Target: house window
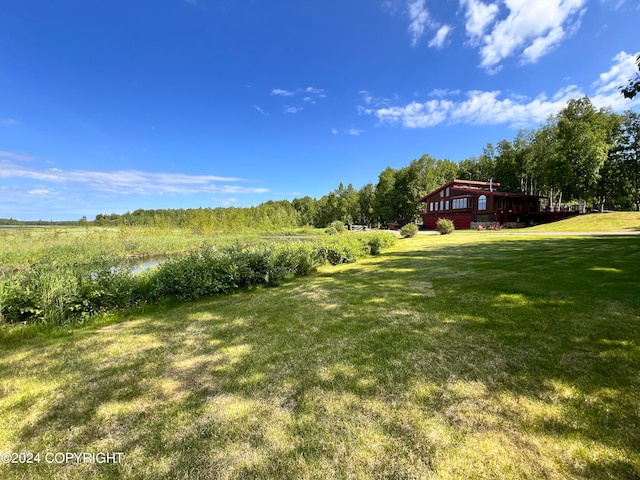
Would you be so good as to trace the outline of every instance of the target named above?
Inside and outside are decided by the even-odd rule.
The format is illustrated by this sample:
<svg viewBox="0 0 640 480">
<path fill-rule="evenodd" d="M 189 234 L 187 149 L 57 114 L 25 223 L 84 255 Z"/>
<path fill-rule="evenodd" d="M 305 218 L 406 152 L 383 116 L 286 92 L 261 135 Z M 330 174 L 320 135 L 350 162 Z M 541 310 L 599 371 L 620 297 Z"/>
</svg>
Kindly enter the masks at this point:
<svg viewBox="0 0 640 480">
<path fill-rule="evenodd" d="M 478 210 L 486 210 L 486 196 L 484 195 L 480 195 L 478 198 Z"/>
<path fill-rule="evenodd" d="M 441 199 L 440 204 L 440 210 L 443 210 L 443 202 Z"/>
<path fill-rule="evenodd" d="M 445 195 L 448 196 L 449 196 L 450 192 L 449 187 L 448 188 L 447 186 Z"/>
<path fill-rule="evenodd" d="M 439 194 L 441 198 L 442 197 L 444 196 L 444 192 L 442 189 Z"/>
<path fill-rule="evenodd" d="M 446 201 L 445 202 L 445 210 L 449 210 L 449 200 L 448 200 Z"/>
</svg>

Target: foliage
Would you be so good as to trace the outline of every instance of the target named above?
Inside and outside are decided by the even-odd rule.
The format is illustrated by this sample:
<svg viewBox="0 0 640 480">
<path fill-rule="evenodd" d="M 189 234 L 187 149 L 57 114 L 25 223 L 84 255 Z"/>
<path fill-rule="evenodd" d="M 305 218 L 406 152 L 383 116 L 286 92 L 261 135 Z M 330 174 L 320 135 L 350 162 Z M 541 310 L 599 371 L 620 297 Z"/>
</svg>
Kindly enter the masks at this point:
<svg viewBox="0 0 640 480">
<path fill-rule="evenodd" d="M 436 230 L 441 234 L 443 235 L 452 233 L 455 229 L 453 221 L 452 221 L 448 219 L 439 218 L 437 221 L 436 226 Z"/>
<path fill-rule="evenodd" d="M 338 233 L 341 233 L 345 231 L 345 226 L 343 222 L 339 220 L 336 220 L 332 222 L 331 221 L 330 228 L 336 229 L 334 230 Z"/>
<path fill-rule="evenodd" d="M 415 236 L 418 232 L 418 227 L 417 225 L 413 223 L 409 223 L 401 228 L 400 230 L 400 234 L 405 238 L 410 238 Z"/>
<path fill-rule="evenodd" d="M 85 318 L 103 312 L 131 307 L 143 300 L 143 288 L 144 277 L 131 275 L 126 267 L 118 267 L 116 258 L 104 257 L 101 261 L 90 267 L 55 263 L 49 264 L 32 265 L 8 276 L 0 277 L 0 320 L 10 323 L 22 323 L 62 324 Z"/>
<path fill-rule="evenodd" d="M 214 245 L 207 243 L 177 258 L 169 260 L 143 274 L 132 274 L 118 257 L 105 256 L 90 265 L 79 265 L 55 263 L 43 263 L 35 264 L 11 274 L 0 275 L 0 320 L 10 324 L 23 323 L 61 324 L 79 320 L 104 312 L 129 308 L 136 305 L 161 302 L 167 299 L 188 300 L 262 285 L 277 286 L 288 278 L 307 275 L 319 266 L 328 263 L 333 265 L 353 262 L 369 254 L 379 254 L 380 250 L 393 244 L 395 237 L 387 232 L 368 232 L 359 234 L 351 233 L 310 242 L 295 241 L 244 243 Z"/>
<path fill-rule="evenodd" d="M 292 228 L 305 224 L 300 222 L 300 216 L 290 201 L 269 201 L 254 207 L 243 208 L 231 207 L 223 208 L 171 209 L 148 210 L 140 209 L 120 215 L 116 214 L 97 214 L 93 223 L 100 226 L 132 226 L 155 227 L 165 229 L 180 228 L 196 234 L 229 233 L 237 233 L 253 231 L 271 231 L 284 228 Z"/>
</svg>

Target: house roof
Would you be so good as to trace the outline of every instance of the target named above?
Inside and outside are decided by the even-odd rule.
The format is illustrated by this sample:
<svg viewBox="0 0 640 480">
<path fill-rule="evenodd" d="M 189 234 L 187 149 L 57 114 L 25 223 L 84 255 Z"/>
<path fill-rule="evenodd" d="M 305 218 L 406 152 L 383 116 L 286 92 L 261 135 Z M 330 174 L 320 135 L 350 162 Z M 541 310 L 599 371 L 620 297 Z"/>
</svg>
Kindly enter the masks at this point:
<svg viewBox="0 0 640 480">
<path fill-rule="evenodd" d="M 520 198 L 543 198 L 539 196 L 508 192 L 503 192 L 495 190 L 501 185 L 497 182 L 488 182 L 465 180 L 455 179 L 443 185 L 417 200 L 418 203 L 422 202 L 426 202 L 428 198 L 447 188 L 447 187 L 458 190 L 468 190 L 468 193 L 464 191 L 463 197 L 472 193 L 480 193 L 493 196 Z"/>
<path fill-rule="evenodd" d="M 443 185 L 417 200 L 419 202 L 425 202 L 427 198 L 449 187 L 464 189 L 465 188 L 471 190 L 479 190 L 488 192 L 490 188 L 496 188 L 500 186 L 500 184 L 496 182 L 487 182 L 467 180 L 455 179 Z"/>
</svg>

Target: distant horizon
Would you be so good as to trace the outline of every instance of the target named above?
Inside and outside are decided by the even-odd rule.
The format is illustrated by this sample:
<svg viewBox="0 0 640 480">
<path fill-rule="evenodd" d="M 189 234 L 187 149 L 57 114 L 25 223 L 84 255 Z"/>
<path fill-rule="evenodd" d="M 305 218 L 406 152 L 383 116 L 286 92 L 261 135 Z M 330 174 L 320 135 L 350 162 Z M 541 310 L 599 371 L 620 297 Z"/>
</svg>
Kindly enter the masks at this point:
<svg viewBox="0 0 640 480">
<path fill-rule="evenodd" d="M 520 128 L 536 129 L 571 99 L 588 95 L 597 108 L 610 106 L 615 113 L 639 108 L 640 96 L 630 102 L 618 89 L 637 73 L 635 62 L 640 5 L 630 0 L 533 0 L 524 5 L 504 0 L 386 0 L 378 2 L 281 2 L 265 4 L 239 0 L 172 0 L 152 5 L 118 1 L 99 4 L 70 0 L 8 3 L 0 20 L 0 89 L 6 94 L 0 106 L 0 217 L 32 221 L 49 218 L 67 221 L 135 210 L 240 207 L 307 196 L 319 198 L 343 183 L 359 188 L 376 180 L 385 167 L 401 168 L 424 154 L 457 162 L 481 154 L 485 144 L 514 139 Z"/>
</svg>

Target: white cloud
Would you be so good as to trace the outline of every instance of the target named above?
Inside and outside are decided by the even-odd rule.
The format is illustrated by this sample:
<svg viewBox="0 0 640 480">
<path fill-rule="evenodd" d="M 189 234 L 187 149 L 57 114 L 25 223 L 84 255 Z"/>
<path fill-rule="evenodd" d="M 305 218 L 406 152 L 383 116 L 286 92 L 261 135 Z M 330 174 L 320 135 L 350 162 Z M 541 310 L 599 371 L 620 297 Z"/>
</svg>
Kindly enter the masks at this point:
<svg viewBox="0 0 640 480">
<path fill-rule="evenodd" d="M 410 0 L 408 7 L 408 14 L 410 22 L 408 29 L 411 35 L 412 40 L 411 42 L 412 46 L 416 46 L 421 38 L 424 34 L 425 28 L 429 22 L 429 13 L 426 8 L 426 0 Z"/>
<path fill-rule="evenodd" d="M 358 93 L 363 96 L 363 101 L 364 99 L 365 103 L 369 104 L 371 103 L 373 99 L 372 95 L 368 91 L 364 90 L 362 90 L 358 92 Z"/>
<path fill-rule="evenodd" d="M 347 130 L 346 133 L 353 136 L 358 136 L 365 131 L 363 130 L 352 128 L 351 128 Z"/>
<path fill-rule="evenodd" d="M 331 131 L 333 135 L 337 135 L 338 134 L 338 130 L 334 128 L 333 127 Z"/>
<path fill-rule="evenodd" d="M 494 3 L 490 4 L 485 4 L 478 0 L 461 0 L 461 5 L 467 8 L 465 15 L 466 19 L 466 23 L 465 27 L 467 33 L 470 38 L 472 43 L 479 43 L 484 34 L 486 28 L 491 24 L 498 13 L 499 9 L 498 5 Z"/>
<path fill-rule="evenodd" d="M 298 88 L 294 90 L 277 89 L 271 90 L 271 95 L 286 97 L 295 97 L 302 96 L 301 102 L 308 105 L 313 105 L 317 103 L 318 100 L 326 98 L 327 94 L 325 89 L 310 86 L 303 88 Z M 305 108 L 301 105 L 290 105 L 288 104 L 283 106 L 283 112 L 289 114 L 296 114 Z"/>
<path fill-rule="evenodd" d="M 283 89 L 274 89 L 271 91 L 271 95 L 282 96 L 292 96 L 296 93 L 294 91 L 290 91 Z"/>
<path fill-rule="evenodd" d="M 636 59 L 637 54 L 629 54 L 623 51 L 616 55 L 613 59 L 616 63 L 612 66 L 610 70 L 604 73 L 600 74 L 598 80 L 593 83 L 592 87 L 597 89 L 596 91 L 597 95 L 606 94 L 612 91 L 617 90 L 622 86 L 626 85 L 629 79 L 632 79 L 637 74 Z"/>
<path fill-rule="evenodd" d="M 412 102 L 403 106 L 393 106 L 363 111 L 376 117 L 383 124 L 399 124 L 409 128 L 424 128 L 444 124 L 466 124 L 485 125 L 506 123 L 514 127 L 529 126 L 542 123 L 551 115 L 555 114 L 564 107 L 570 99 L 582 97 L 586 94 L 582 89 L 574 85 L 569 85 L 557 91 L 549 97 L 543 93 L 533 98 L 515 94 L 505 94 L 500 91 L 469 91 L 463 100 L 454 99 L 457 92 L 437 91 L 437 98 L 423 102 Z M 635 56 L 621 51 L 614 59 L 614 64 L 610 70 L 600 75 L 598 80 L 592 84 L 596 94 L 589 97 L 596 108 L 610 107 L 614 110 L 619 111 L 640 105 L 640 98 L 630 101 L 624 98 L 619 91 L 620 85 L 624 84 L 624 79 L 632 76 L 635 70 Z"/>
<path fill-rule="evenodd" d="M 284 113 L 293 114 L 295 114 L 303 110 L 303 107 L 297 106 L 290 106 L 288 105 L 284 107 Z"/>
<path fill-rule="evenodd" d="M 106 171 L 73 170 L 65 171 L 56 168 L 43 170 L 34 168 L 27 168 L 10 160 L 0 160 L 0 179 L 36 180 L 40 183 L 64 184 L 68 185 L 72 184 L 81 185 L 90 190 L 121 195 L 135 194 L 142 195 L 187 194 L 208 193 L 239 194 L 264 193 L 270 191 L 265 188 L 257 188 L 238 185 L 229 185 L 230 182 L 247 182 L 240 178 L 216 176 L 212 175 L 192 175 L 176 173 L 147 172 L 134 170 Z M 52 190 L 45 185 L 39 185 L 29 191 L 31 195 L 41 195 Z"/>
<path fill-rule="evenodd" d="M 305 90 L 305 92 L 313 94 L 316 94 L 322 97 L 326 97 L 325 92 L 325 90 L 323 89 L 312 87 L 307 87 Z"/>
<path fill-rule="evenodd" d="M 555 27 L 546 36 L 537 38 L 526 48 L 524 50 L 522 54 L 522 59 L 523 63 L 535 63 L 537 59 L 543 56 L 559 43 L 564 38 L 565 33 L 562 27 Z"/>
<path fill-rule="evenodd" d="M 48 189 L 41 188 L 39 189 L 34 189 L 27 191 L 27 195 L 31 196 L 42 197 L 46 197 L 55 196 L 55 192 L 52 191 Z"/>
<path fill-rule="evenodd" d="M 431 47 L 440 48 L 443 46 L 446 40 L 447 36 L 451 30 L 451 28 L 449 25 L 445 25 L 440 27 L 433 39 L 432 39 L 428 45 Z"/>
<path fill-rule="evenodd" d="M 458 90 L 438 89 L 434 89 L 427 95 L 440 98 L 447 96 L 452 96 L 459 95 L 462 91 Z"/>
<path fill-rule="evenodd" d="M 12 152 L 4 151 L 0 151 L 0 159 L 6 159 L 18 161 L 32 161 L 33 157 L 24 154 Z M 0 174 L 1 176 L 1 171 Z"/>
<path fill-rule="evenodd" d="M 584 11 L 587 0 L 503 0 L 508 13 L 505 18 L 497 20 L 500 10 L 497 3 L 486 4 L 478 0 L 461 0 L 461 6 L 466 9 L 466 31 L 472 45 L 480 46 L 481 66 L 491 72 L 497 71 L 502 60 L 516 54 L 522 63 L 534 63 L 578 29 L 581 15 Z"/>
<path fill-rule="evenodd" d="M 260 107 L 256 105 L 255 105 L 252 107 L 262 115 L 267 115 L 267 113 Z"/>
</svg>

